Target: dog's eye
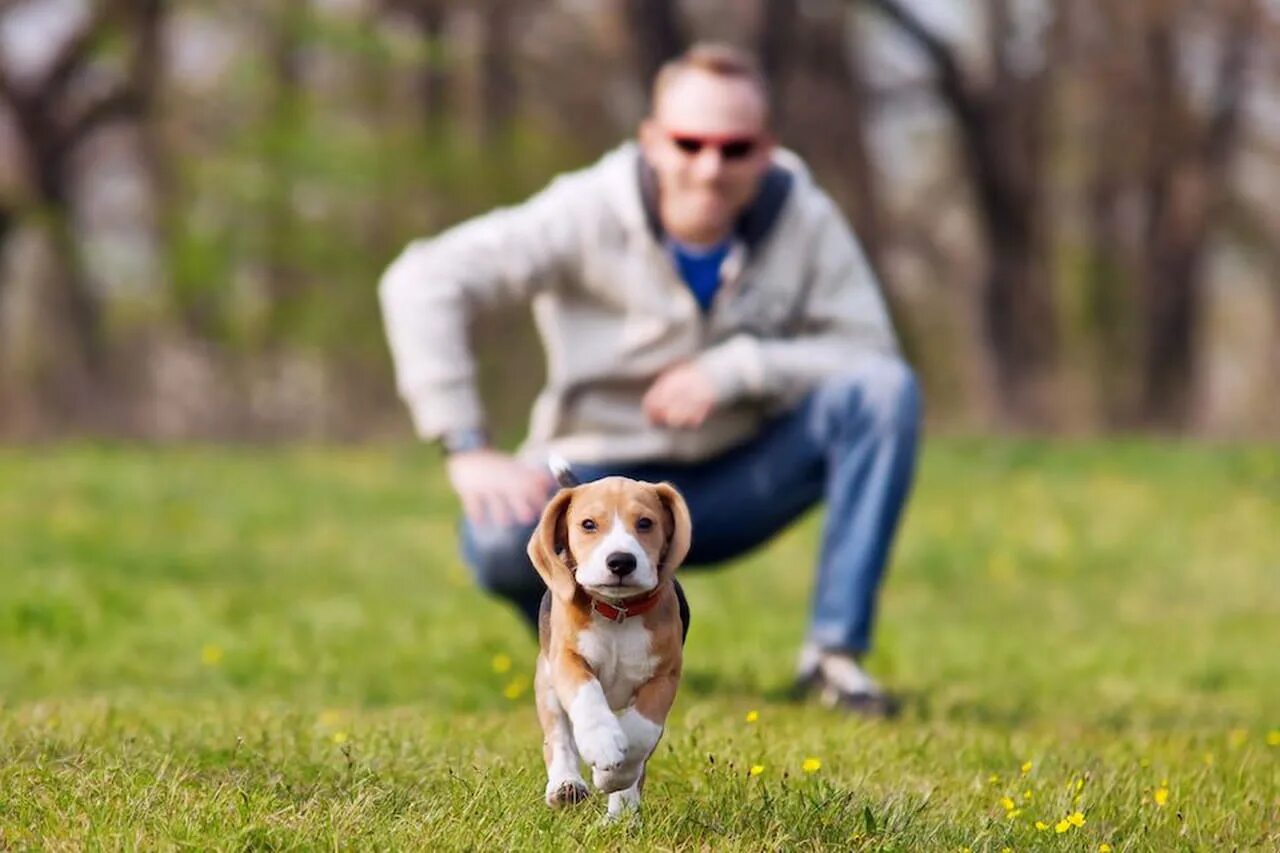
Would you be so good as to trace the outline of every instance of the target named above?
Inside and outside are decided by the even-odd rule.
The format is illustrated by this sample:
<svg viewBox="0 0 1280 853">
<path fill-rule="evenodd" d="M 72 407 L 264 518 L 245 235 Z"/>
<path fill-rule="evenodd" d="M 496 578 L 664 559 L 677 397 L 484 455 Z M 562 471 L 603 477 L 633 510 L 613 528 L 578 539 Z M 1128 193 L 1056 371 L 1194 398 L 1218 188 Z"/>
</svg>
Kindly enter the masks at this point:
<svg viewBox="0 0 1280 853">
<path fill-rule="evenodd" d="M 594 532 L 597 528 L 597 524 L 591 519 L 584 519 L 581 523 L 582 529 L 589 532 Z"/>
<path fill-rule="evenodd" d="M 647 517 L 641 517 L 636 523 L 636 529 L 640 531 L 649 531 L 653 526 L 653 520 Z"/>
</svg>

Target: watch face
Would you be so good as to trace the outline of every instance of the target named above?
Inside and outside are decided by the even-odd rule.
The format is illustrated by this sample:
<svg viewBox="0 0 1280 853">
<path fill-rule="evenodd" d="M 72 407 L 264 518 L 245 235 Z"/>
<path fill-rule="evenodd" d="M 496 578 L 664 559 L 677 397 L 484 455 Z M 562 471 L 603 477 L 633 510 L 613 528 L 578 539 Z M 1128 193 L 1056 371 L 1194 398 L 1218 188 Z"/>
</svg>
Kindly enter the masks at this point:
<svg viewBox="0 0 1280 853">
<path fill-rule="evenodd" d="M 479 449 L 486 447 L 488 443 L 484 430 L 472 429 L 470 430 L 463 430 L 446 434 L 443 439 L 443 444 L 446 452 L 453 453 Z"/>
</svg>

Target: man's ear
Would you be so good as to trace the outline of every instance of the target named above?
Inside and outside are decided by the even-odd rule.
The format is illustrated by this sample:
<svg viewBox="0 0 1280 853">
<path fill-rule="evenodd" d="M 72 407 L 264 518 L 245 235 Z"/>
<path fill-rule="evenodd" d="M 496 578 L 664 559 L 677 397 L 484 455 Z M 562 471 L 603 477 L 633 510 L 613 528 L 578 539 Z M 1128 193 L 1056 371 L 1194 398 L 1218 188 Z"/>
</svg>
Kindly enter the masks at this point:
<svg viewBox="0 0 1280 853">
<path fill-rule="evenodd" d="M 553 596 L 568 601 L 574 597 L 577 587 L 573 571 L 573 558 L 569 550 L 566 517 L 574 489 L 561 489 L 545 507 L 542 516 L 529 541 L 527 551 L 529 558 Z"/>
<path fill-rule="evenodd" d="M 660 562 L 659 572 L 669 577 L 684 561 L 690 548 L 692 539 L 692 527 L 690 514 L 685 501 L 680 493 L 669 483 L 664 482 L 655 485 L 654 488 L 668 515 L 667 539 Z"/>
<path fill-rule="evenodd" d="M 647 158 L 651 160 L 656 152 L 656 148 L 661 142 L 662 133 L 654 118 L 644 118 L 637 129 L 636 139 Z"/>
</svg>

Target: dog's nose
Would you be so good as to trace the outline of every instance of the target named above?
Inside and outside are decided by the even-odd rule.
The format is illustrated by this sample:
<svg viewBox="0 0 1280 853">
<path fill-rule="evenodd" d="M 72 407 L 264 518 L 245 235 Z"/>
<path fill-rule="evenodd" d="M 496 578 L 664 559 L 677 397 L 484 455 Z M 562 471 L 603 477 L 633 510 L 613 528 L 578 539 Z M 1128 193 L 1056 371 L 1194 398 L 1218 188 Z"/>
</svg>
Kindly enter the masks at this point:
<svg viewBox="0 0 1280 853">
<path fill-rule="evenodd" d="M 619 577 L 624 577 L 635 571 L 637 564 L 636 558 L 633 554 L 626 552 L 614 552 L 606 557 L 606 565 L 612 573 Z"/>
</svg>

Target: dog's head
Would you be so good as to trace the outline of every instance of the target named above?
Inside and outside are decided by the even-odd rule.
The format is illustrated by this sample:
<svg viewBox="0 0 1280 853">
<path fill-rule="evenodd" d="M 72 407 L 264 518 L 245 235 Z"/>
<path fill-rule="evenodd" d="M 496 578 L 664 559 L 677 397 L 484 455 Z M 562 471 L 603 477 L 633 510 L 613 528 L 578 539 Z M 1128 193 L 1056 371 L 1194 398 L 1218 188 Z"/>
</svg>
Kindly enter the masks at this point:
<svg viewBox="0 0 1280 853">
<path fill-rule="evenodd" d="M 668 483 L 651 484 L 617 476 L 559 491 L 548 504 L 528 545 L 530 559 L 555 597 L 570 601 L 579 586 L 595 597 L 620 600 L 646 593 L 670 578 L 689 552 L 692 531 L 688 507 L 679 492 Z"/>
</svg>

